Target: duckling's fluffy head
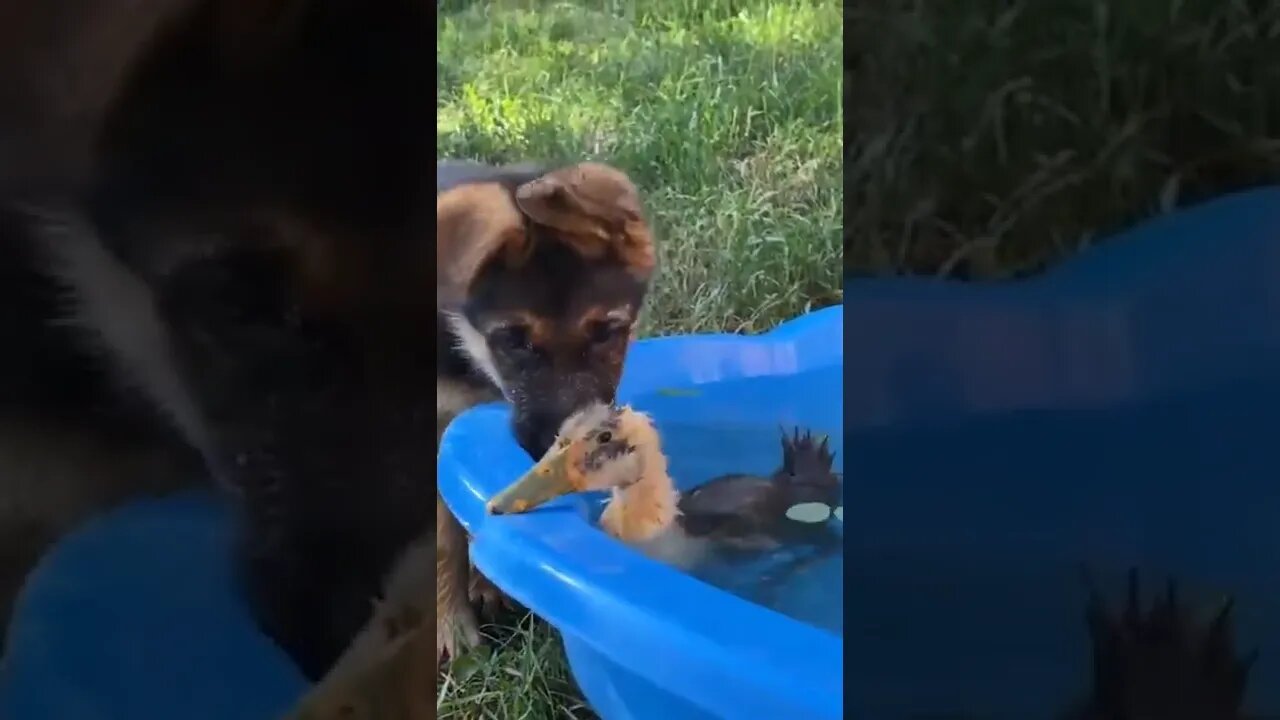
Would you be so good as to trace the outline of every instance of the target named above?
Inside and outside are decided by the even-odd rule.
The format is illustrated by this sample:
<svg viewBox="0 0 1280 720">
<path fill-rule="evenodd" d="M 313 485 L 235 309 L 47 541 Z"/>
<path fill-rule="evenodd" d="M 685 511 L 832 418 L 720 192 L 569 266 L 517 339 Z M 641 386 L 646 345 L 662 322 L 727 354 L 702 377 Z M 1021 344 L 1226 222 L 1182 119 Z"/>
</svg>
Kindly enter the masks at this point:
<svg viewBox="0 0 1280 720">
<path fill-rule="evenodd" d="M 665 465 L 657 432 L 650 418 L 626 406 L 595 403 L 574 413 L 563 423 L 553 446 L 526 474 L 491 500 L 489 508 L 492 513 L 524 512 L 564 494 L 592 490 L 619 490 L 633 486 L 648 475 L 665 479 Z"/>
<path fill-rule="evenodd" d="M 574 487 L 580 490 L 603 490 L 627 487 L 640 480 L 644 471 L 643 460 L 646 450 L 659 448 L 659 439 L 650 417 L 627 406 L 615 406 L 601 403 L 589 406 L 569 417 L 562 426 L 552 451 L 566 453 L 566 471 Z"/>
</svg>

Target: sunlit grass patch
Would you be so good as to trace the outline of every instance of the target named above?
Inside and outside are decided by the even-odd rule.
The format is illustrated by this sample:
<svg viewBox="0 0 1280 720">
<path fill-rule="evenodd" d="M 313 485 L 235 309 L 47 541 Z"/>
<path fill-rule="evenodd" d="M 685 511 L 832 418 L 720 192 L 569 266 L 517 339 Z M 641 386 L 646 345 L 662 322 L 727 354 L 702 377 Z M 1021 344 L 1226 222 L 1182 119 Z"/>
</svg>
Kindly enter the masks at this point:
<svg viewBox="0 0 1280 720">
<path fill-rule="evenodd" d="M 623 167 L 642 186 L 660 243 L 661 274 L 648 307 L 646 333 L 704 330 L 760 331 L 815 305 L 838 303 L 841 271 L 841 11 L 837 3 L 673 2 L 646 3 L 474 3 L 439 18 L 438 155 L 498 162 L 540 160 L 556 163 L 598 158 Z"/>
</svg>

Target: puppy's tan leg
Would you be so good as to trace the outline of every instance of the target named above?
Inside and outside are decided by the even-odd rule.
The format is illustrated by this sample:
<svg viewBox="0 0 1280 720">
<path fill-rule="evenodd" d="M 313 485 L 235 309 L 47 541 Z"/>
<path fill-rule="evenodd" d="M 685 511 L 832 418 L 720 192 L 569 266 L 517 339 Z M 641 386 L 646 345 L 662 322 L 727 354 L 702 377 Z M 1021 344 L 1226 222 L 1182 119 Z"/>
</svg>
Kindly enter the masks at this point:
<svg viewBox="0 0 1280 720">
<path fill-rule="evenodd" d="M 455 656 L 457 651 L 477 646 L 480 642 L 479 625 L 472 604 L 471 565 L 468 550 L 469 541 L 465 531 L 437 493 L 436 528 L 436 629 L 438 652 Z M 437 378 L 437 447 L 445 429 L 455 416 L 475 404 L 498 398 L 491 389 L 479 388 L 456 381 Z"/>
<path fill-rule="evenodd" d="M 513 603 L 509 597 L 486 577 L 472 564 L 470 568 L 470 576 L 468 592 L 469 599 L 473 606 L 479 606 L 481 614 L 488 619 L 494 619 L 500 611 L 514 607 Z"/>
<path fill-rule="evenodd" d="M 395 565 L 386 583 L 382 600 L 375 603 L 373 616 L 330 671 L 298 704 L 289 716 L 289 720 L 431 720 L 436 717 L 434 687 L 426 681 L 436 676 L 439 650 L 426 645 L 428 634 L 434 631 L 434 621 L 426 606 L 432 600 L 429 590 L 433 570 L 429 563 L 434 537 L 426 534 L 413 543 Z"/>
<path fill-rule="evenodd" d="M 436 528 L 436 622 L 437 652 L 454 658 L 459 651 L 480 645 L 479 623 L 468 598 L 468 577 L 470 564 L 465 531 L 437 493 Z"/>
</svg>

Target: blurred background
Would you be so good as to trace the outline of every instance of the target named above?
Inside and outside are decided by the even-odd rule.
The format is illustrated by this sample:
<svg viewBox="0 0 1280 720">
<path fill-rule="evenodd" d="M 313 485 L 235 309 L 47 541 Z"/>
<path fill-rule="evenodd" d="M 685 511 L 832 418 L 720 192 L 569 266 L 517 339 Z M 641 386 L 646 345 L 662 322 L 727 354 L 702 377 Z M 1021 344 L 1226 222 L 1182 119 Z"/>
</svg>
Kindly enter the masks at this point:
<svg viewBox="0 0 1280 720">
<path fill-rule="evenodd" d="M 1270 0 L 983 0 L 952 2 L 879 0 L 846 7 L 845 105 L 845 262 L 853 275 L 919 274 L 978 279 L 1002 279 L 1034 273 L 1139 220 L 1229 192 L 1280 180 L 1280 3 Z"/>
</svg>

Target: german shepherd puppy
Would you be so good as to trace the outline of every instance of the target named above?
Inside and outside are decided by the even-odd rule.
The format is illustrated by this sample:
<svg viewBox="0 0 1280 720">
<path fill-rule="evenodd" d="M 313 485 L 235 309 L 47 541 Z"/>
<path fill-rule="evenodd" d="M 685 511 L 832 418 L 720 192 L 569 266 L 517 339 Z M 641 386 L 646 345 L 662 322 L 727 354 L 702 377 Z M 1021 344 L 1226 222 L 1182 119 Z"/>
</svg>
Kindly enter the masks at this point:
<svg viewBox="0 0 1280 720">
<path fill-rule="evenodd" d="M 654 249 L 636 188 L 624 174 L 608 166 L 586 163 L 543 174 L 529 167 L 492 169 L 473 165 L 443 164 L 437 170 L 438 365 L 437 426 L 442 429 L 451 417 L 472 404 L 499 394 L 512 404 L 514 436 L 531 455 L 538 458 L 550 447 L 563 420 L 590 402 L 613 401 L 629 341 L 655 266 Z M 438 649 L 449 652 L 457 642 L 478 643 L 478 632 L 466 595 L 465 535 L 442 502 L 437 507 L 436 609 Z"/>
<path fill-rule="evenodd" d="M 67 53 L 99 58 L 79 84 L 96 96 L 86 159 L 58 158 L 74 181 L 48 182 L 18 198 L 19 179 L 5 178 L 5 213 L 0 216 L 4 354 L 0 366 L 0 421 L 42 442 L 11 436 L 6 444 L 67 464 L 70 436 L 86 447 L 76 468 L 49 469 L 33 481 L 29 458 L 0 479 L 0 536 L 6 597 L 45 545 L 88 515 L 124 498 L 212 479 L 241 508 L 239 552 L 246 596 L 262 626 L 312 679 L 321 677 L 366 620 L 398 557 L 429 529 L 431 495 L 436 494 L 438 649 L 476 641 L 474 611 L 467 602 L 466 539 L 437 496 L 426 409 L 436 396 L 435 436 L 457 412 L 485 398 L 511 401 L 516 438 L 534 455 L 548 447 L 560 421 L 585 400 L 612 399 L 632 327 L 653 269 L 653 248 L 636 189 L 624 174 L 605 166 L 586 164 L 550 171 L 449 166 L 436 170 L 436 308 L 426 307 L 425 272 L 430 267 L 428 189 L 430 99 L 426 60 L 432 23 L 421 0 L 191 0 L 110 18 L 111 40 L 82 40 Z M 435 360 L 428 360 L 428 328 L 435 321 Z M 425 369 L 435 366 L 435 387 L 426 384 Z"/>
</svg>

